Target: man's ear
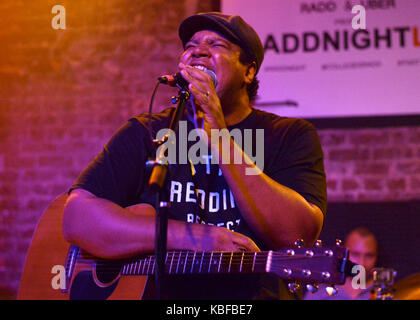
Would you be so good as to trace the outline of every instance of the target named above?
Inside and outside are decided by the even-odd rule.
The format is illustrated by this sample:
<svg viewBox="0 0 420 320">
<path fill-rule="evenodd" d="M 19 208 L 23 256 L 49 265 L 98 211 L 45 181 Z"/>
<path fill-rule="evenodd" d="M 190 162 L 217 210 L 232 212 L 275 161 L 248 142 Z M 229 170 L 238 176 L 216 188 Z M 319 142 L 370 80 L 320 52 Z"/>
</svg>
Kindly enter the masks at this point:
<svg viewBox="0 0 420 320">
<path fill-rule="evenodd" d="M 257 70 L 256 62 L 255 61 L 248 65 L 248 66 L 246 70 L 245 78 L 245 82 L 248 84 L 250 84 L 253 80 L 255 77 Z"/>
</svg>

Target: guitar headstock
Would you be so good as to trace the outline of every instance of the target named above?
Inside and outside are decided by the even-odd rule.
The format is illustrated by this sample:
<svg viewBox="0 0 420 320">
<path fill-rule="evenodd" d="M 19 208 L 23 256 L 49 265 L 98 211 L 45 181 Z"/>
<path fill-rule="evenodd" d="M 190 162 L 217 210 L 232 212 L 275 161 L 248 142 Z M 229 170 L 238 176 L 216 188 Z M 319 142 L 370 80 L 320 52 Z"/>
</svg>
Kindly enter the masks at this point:
<svg viewBox="0 0 420 320">
<path fill-rule="evenodd" d="M 321 242 L 317 242 L 313 248 L 304 247 L 303 241 L 296 241 L 294 247 L 273 252 L 269 271 L 286 280 L 302 282 L 309 284 L 306 289 L 316 291 L 317 286 L 313 283 L 321 283 L 333 285 L 336 284 L 343 284 L 345 281 L 348 264 L 351 263 L 348 259 L 348 250 L 337 241 L 336 246 L 332 247 L 323 247 Z M 289 286 L 290 291 L 295 290 Z"/>
</svg>

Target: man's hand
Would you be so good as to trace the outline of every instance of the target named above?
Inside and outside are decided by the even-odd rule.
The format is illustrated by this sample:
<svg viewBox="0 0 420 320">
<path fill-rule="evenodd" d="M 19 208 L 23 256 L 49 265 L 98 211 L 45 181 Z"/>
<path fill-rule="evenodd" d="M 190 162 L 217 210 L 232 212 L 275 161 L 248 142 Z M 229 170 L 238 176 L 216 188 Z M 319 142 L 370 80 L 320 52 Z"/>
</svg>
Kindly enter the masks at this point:
<svg viewBox="0 0 420 320">
<path fill-rule="evenodd" d="M 189 89 L 194 98 L 194 103 L 197 108 L 197 116 L 203 118 L 205 122 L 204 125 L 204 129 L 210 138 L 210 129 L 221 129 L 226 128 L 226 125 L 220 101 L 215 90 L 214 84 L 210 76 L 206 72 L 188 65 L 181 63 L 179 65 L 180 72 L 185 79 L 189 82 Z"/>
<path fill-rule="evenodd" d="M 243 234 L 231 231 L 226 228 L 201 224 L 194 224 L 185 222 L 185 237 L 182 242 L 184 247 L 180 247 L 175 249 L 188 249 L 196 251 L 260 251 L 260 250 L 253 240 Z M 152 205 L 141 203 L 143 204 L 138 204 L 125 208 L 136 215 L 155 217 L 155 211 Z"/>
<path fill-rule="evenodd" d="M 260 251 L 260 250 L 253 240 L 243 234 L 231 231 L 226 228 L 202 224 L 185 223 L 186 228 L 184 242 L 181 246 L 196 251 Z"/>
</svg>

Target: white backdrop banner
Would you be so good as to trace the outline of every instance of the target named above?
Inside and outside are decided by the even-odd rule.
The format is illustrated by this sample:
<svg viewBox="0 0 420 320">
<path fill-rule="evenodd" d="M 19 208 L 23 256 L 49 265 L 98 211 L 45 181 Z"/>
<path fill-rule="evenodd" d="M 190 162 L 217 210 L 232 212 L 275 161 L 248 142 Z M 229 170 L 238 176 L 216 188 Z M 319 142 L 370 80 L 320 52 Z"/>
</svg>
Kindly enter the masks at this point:
<svg viewBox="0 0 420 320">
<path fill-rule="evenodd" d="M 259 97 L 256 106 L 280 115 L 313 118 L 404 115 L 420 114 L 420 0 L 349 0 L 321 1 L 279 0 L 221 0 L 221 12 L 228 14 L 238 14 L 254 27 L 260 37 L 265 49 L 265 58 L 258 76 L 260 83 Z M 363 10 L 351 11 L 356 4 L 364 7 L 365 21 L 363 17 Z M 363 29 L 363 21 L 367 22 Z"/>
</svg>

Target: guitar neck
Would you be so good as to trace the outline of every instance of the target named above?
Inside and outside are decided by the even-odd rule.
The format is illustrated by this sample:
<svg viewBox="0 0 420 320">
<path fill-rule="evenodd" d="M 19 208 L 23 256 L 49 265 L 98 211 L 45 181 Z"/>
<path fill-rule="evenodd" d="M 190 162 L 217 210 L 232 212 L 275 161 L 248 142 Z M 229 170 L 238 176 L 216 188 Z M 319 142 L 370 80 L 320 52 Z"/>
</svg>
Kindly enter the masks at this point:
<svg viewBox="0 0 420 320">
<path fill-rule="evenodd" d="M 229 252 L 225 251 L 209 252 L 177 251 L 172 251 L 167 253 L 165 261 L 165 274 L 206 274 L 247 273 L 264 273 L 269 271 L 272 251 L 260 252 Z M 150 256 L 146 258 L 134 260 L 124 264 L 121 271 L 121 275 L 149 275 L 154 274 L 156 265 L 155 256 Z"/>
<path fill-rule="evenodd" d="M 322 283 L 339 284 L 344 283 L 346 275 L 345 271 L 348 265 L 348 250 L 342 247 L 334 248 L 292 248 L 274 251 L 244 252 L 213 251 L 207 252 L 181 251 L 168 251 L 165 260 L 165 274 L 252 274 L 271 273 L 288 280 L 310 281 Z M 81 263 L 94 265 L 97 271 L 104 271 L 124 275 L 151 275 L 155 274 L 156 265 L 155 256 L 139 257 L 122 260 L 106 260 L 97 258 L 72 245 L 66 263 L 66 269 L 70 277 L 76 260 Z"/>
</svg>

